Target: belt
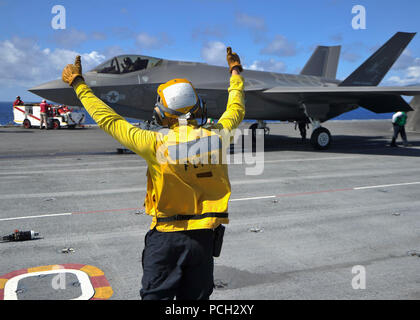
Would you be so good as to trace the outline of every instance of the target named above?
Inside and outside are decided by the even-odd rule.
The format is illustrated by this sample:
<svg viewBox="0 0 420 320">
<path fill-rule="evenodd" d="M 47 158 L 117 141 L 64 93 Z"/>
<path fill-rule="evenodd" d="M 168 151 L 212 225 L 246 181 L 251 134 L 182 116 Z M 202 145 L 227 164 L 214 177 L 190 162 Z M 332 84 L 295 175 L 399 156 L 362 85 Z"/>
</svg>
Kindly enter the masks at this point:
<svg viewBox="0 0 420 320">
<path fill-rule="evenodd" d="M 169 217 L 161 218 L 157 218 L 157 222 L 166 222 L 179 221 L 194 220 L 198 220 L 211 217 L 222 218 L 228 218 L 228 213 L 220 213 L 212 212 L 210 213 L 199 214 L 189 215 L 176 215 Z"/>
</svg>

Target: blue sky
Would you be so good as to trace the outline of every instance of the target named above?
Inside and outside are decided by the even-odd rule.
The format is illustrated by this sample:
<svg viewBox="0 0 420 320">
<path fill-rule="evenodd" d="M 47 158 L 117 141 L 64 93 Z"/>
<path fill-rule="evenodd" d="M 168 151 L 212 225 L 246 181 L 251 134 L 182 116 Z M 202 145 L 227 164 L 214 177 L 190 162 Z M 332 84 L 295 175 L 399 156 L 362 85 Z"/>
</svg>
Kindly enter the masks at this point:
<svg viewBox="0 0 420 320">
<path fill-rule="evenodd" d="M 397 31 L 420 32 L 420 23 L 418 17 L 420 10 L 420 2 L 411 0 L 392 1 L 388 0 L 328 0 L 262 1 L 217 0 L 137 1 L 133 0 L 119 1 L 74 0 L 68 1 L 38 1 L 0 0 L 0 101 L 11 101 L 18 94 L 28 101 L 36 101 L 40 99 L 26 91 L 30 87 L 60 77 L 62 68 L 72 62 L 76 54 L 82 54 L 85 71 L 116 54 L 133 53 L 178 60 L 195 61 L 224 65 L 225 46 L 231 46 L 239 54 L 246 68 L 298 74 L 317 45 L 343 45 L 338 73 L 339 80 L 346 77 Z M 406 85 L 420 82 L 420 36 L 417 35 L 381 85 Z M 354 30 L 351 23 L 354 16 L 351 11 L 354 5 L 363 5 L 366 9 L 366 30 Z M 55 5 L 62 5 L 66 10 L 66 30 L 54 30 L 50 24 L 55 15 L 50 12 Z"/>
</svg>

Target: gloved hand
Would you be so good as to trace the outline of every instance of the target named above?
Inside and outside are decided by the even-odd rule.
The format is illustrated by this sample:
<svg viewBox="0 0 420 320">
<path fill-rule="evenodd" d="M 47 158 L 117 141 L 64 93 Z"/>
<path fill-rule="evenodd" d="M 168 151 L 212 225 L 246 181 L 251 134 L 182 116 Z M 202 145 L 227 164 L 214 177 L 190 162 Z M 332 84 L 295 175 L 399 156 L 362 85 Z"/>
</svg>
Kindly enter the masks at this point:
<svg viewBox="0 0 420 320">
<path fill-rule="evenodd" d="M 72 86 L 76 78 L 79 77 L 83 80 L 82 73 L 81 57 L 77 56 L 74 64 L 68 64 L 64 69 L 62 73 L 62 80 Z"/>
<path fill-rule="evenodd" d="M 229 70 L 231 74 L 234 67 L 238 67 L 240 72 L 244 71 L 243 70 L 239 56 L 236 53 L 232 52 L 232 51 L 231 47 L 228 47 L 227 50 L 227 61 L 229 66 Z"/>
</svg>

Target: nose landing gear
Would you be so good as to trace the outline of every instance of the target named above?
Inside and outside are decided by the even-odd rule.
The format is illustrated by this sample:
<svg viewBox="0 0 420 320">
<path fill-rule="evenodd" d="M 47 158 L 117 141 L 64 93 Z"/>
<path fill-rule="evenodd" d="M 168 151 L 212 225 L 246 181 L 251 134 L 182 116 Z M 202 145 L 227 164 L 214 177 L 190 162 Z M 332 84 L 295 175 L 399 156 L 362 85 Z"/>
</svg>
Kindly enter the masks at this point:
<svg viewBox="0 0 420 320">
<path fill-rule="evenodd" d="M 265 136 L 270 134 L 270 129 L 267 125 L 265 121 L 259 120 L 258 121 L 258 122 L 251 125 L 248 129 L 252 131 L 252 136 L 254 141 L 255 140 L 256 134 L 256 130 L 259 129 L 264 129 L 264 134 Z"/>
</svg>

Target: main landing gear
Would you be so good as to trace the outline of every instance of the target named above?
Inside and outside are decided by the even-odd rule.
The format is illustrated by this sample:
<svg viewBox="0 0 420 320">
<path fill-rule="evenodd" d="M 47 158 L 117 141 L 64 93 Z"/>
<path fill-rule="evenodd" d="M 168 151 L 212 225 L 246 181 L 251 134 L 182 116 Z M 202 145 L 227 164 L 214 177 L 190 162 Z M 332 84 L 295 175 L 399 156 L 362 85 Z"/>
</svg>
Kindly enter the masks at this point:
<svg viewBox="0 0 420 320">
<path fill-rule="evenodd" d="M 329 148 L 331 144 L 332 139 L 331 138 L 331 134 L 328 129 L 322 127 L 319 119 L 325 117 L 326 113 L 329 109 L 329 105 L 317 104 L 308 104 L 304 102 L 300 103 L 302 110 L 311 124 L 313 128 L 313 130 L 310 141 L 314 149 L 319 150 L 325 150 Z"/>
<path fill-rule="evenodd" d="M 317 150 L 326 150 L 330 147 L 331 143 L 332 140 L 330 131 L 320 125 L 319 121 L 314 120 L 310 119 L 313 126 L 313 130 L 310 141 L 312 146 Z"/>
<path fill-rule="evenodd" d="M 328 149 L 331 144 L 331 135 L 328 129 L 320 126 L 319 122 L 311 121 L 314 128 L 310 138 L 310 142 L 314 149 L 319 150 L 324 150 Z M 295 126 L 295 131 L 298 126 L 301 137 L 303 143 L 306 141 L 307 127 L 309 130 L 309 126 L 308 122 L 297 122 Z"/>
<path fill-rule="evenodd" d="M 332 140 L 331 134 L 329 130 L 321 126 L 319 121 L 311 119 L 309 119 L 313 127 L 313 131 L 310 138 L 310 142 L 314 149 L 319 150 L 326 150 L 330 147 Z M 270 135 L 270 130 L 265 121 L 260 120 L 256 123 L 252 124 L 249 128 L 252 132 L 253 143 L 256 139 L 256 129 L 264 129 L 264 135 Z M 303 142 L 306 138 L 306 127 L 307 123 L 305 121 L 300 128 L 301 135 Z"/>
</svg>

